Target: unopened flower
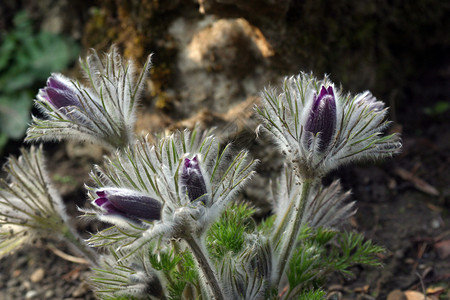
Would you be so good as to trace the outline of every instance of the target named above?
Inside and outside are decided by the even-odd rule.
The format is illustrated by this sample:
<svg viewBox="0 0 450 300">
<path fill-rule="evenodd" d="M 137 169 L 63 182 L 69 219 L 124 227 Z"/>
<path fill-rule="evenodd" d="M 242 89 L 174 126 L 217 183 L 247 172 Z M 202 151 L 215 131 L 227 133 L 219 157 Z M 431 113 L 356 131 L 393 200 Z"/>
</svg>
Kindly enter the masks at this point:
<svg viewBox="0 0 450 300">
<path fill-rule="evenodd" d="M 336 128 L 336 105 L 335 98 L 332 85 L 326 88 L 322 85 L 319 95 L 315 96 L 313 102 L 310 112 L 310 114 L 305 125 L 305 130 L 315 135 L 320 134 L 320 138 L 319 151 L 322 152 L 330 145 L 332 136 L 334 136 Z"/>
<path fill-rule="evenodd" d="M 161 243 L 170 239 L 181 239 L 188 245 L 192 252 L 202 275 L 200 277 L 207 288 L 208 299 L 224 299 L 222 288 L 213 265 L 205 253 L 207 252 L 204 235 L 233 199 L 236 193 L 253 174 L 254 161 L 248 159 L 248 152 L 242 151 L 235 156 L 231 155 L 229 145 L 220 154 L 217 140 L 213 137 L 186 130 L 162 138 L 154 147 L 144 140 L 123 152 L 118 152 L 118 156 L 105 166 L 106 170 L 97 169 L 92 178 L 101 185 L 104 183 L 113 184 L 119 187 L 132 187 L 138 192 L 143 192 L 162 203 L 161 216 L 160 220 L 146 226 L 128 226 L 126 234 L 118 238 L 118 231 L 123 232 L 121 222 L 115 222 L 116 227 L 102 231 L 88 240 L 90 244 L 100 246 L 120 241 L 120 248 L 128 253 L 125 258 L 133 256 L 140 249 L 148 247 L 152 242 Z M 97 204 L 108 205 L 112 202 L 103 200 L 105 194 L 101 193 Z M 101 220 L 103 215 L 96 214 Z M 110 211 L 116 213 L 115 209 Z"/>
<path fill-rule="evenodd" d="M 159 220 L 161 217 L 161 212 L 162 204 L 158 201 L 141 193 L 133 191 L 134 190 L 115 188 L 103 188 L 96 191 L 97 198 L 92 203 L 101 208 L 103 212 L 101 214 L 103 220 L 108 221 L 108 217 L 116 217 L 128 220 L 134 222 L 139 222 L 139 220 L 152 221 Z"/>
<path fill-rule="evenodd" d="M 189 198 L 192 201 L 200 200 L 204 203 L 206 201 L 205 196 L 207 192 L 205 182 L 202 174 L 197 156 L 195 156 L 191 159 L 187 158 L 184 159 L 183 168 L 181 176 L 181 182 L 183 186 L 186 190 Z"/>
<path fill-rule="evenodd" d="M 243 151 L 232 157 L 230 147 L 225 147 L 224 153 L 220 154 L 217 140 L 212 136 L 203 135 L 186 130 L 163 138 L 154 147 L 146 141 L 139 143 L 132 149 L 128 150 L 123 154 L 119 154 L 105 165 L 105 169 L 97 169 L 92 178 L 101 185 L 123 187 L 127 187 L 127 194 L 131 189 L 138 195 L 146 195 L 153 200 L 140 201 L 135 210 L 145 207 L 144 202 L 154 203 L 153 208 L 160 208 L 160 216 L 159 220 L 144 228 L 138 243 L 143 244 L 158 236 L 169 238 L 191 235 L 199 236 L 207 231 L 211 225 L 231 201 L 236 193 L 253 173 L 254 161 L 248 159 L 248 153 Z M 109 188 L 100 188 L 96 205 L 107 205 L 102 213 L 96 215 L 105 221 L 108 207 L 114 201 L 105 201 L 104 198 L 110 198 L 109 193 L 105 197 L 104 191 L 108 192 Z M 123 228 L 124 223 L 119 220 L 113 223 Z M 126 205 L 118 209 L 124 212 Z M 114 212 L 119 207 L 114 207 L 110 212 Z M 156 213 L 149 216 L 156 219 Z M 120 199 L 126 199 L 125 195 Z"/>
<path fill-rule="evenodd" d="M 41 119 L 33 116 L 33 122 L 27 132 L 27 140 L 57 140 L 68 139 L 98 143 L 113 151 L 117 148 L 123 148 L 130 144 L 134 141 L 134 129 L 137 100 L 144 87 L 146 76 L 150 67 L 150 55 L 140 74 L 137 76 L 133 63 L 129 61 L 124 61 L 113 47 L 110 53 L 106 54 L 104 61 L 100 59 L 95 51 L 85 60 L 81 62 L 86 76 L 89 80 L 89 87 L 58 74 L 54 74 L 47 80 L 47 86 L 39 91 L 35 103 L 47 119 Z"/>
<path fill-rule="evenodd" d="M 244 150 L 235 156 L 231 155 L 229 146 L 225 147 L 224 153 L 218 154 L 218 141 L 212 136 L 202 136 L 198 133 L 192 134 L 187 130 L 172 135 L 162 139 L 159 145 L 155 149 L 154 157 L 160 157 L 159 166 L 154 168 L 160 179 L 158 183 L 158 190 L 165 203 L 162 215 L 162 224 L 173 224 L 173 233 L 181 237 L 185 235 L 200 235 L 204 233 L 230 202 L 235 194 L 239 189 L 252 174 L 253 161 L 248 159 L 248 154 Z M 142 152 L 141 157 L 151 156 Z M 197 140 L 189 140 L 197 136 Z"/>
<path fill-rule="evenodd" d="M 43 166 L 42 150 L 32 147 L 30 151 L 22 150 L 22 154 L 18 159 L 11 157 L 4 168 L 9 175 L 9 182 L 2 181 L 0 185 L 0 256 L 8 253 L 12 251 L 16 248 L 37 238 L 54 235 L 64 227 L 64 216 L 66 216 L 63 204 L 58 194 L 52 192 L 52 190 L 49 186 L 49 181 L 48 176 Z"/>
<path fill-rule="evenodd" d="M 96 261 L 96 255 L 81 239 L 72 227 L 63 202 L 60 196 L 53 188 L 45 168 L 43 159 L 42 148 L 31 147 L 29 151 L 22 149 L 22 155 L 17 159 L 11 156 L 4 168 L 9 178 L 8 182 L 1 180 L 0 185 L 0 257 L 13 251 L 24 244 L 29 243 L 39 238 L 62 239 L 69 243 L 74 249 L 95 265 Z"/>
<path fill-rule="evenodd" d="M 368 91 L 355 96 L 345 95 L 326 77 L 320 81 L 310 74 L 302 73 L 298 76 L 286 78 L 280 94 L 277 90 L 265 90 L 262 101 L 262 107 L 257 109 L 264 122 L 263 127 L 269 132 L 280 147 L 283 153 L 291 160 L 301 178 L 309 178 L 320 177 L 341 165 L 357 160 L 387 157 L 399 152 L 401 147 L 401 142 L 397 133 L 382 137 L 383 130 L 390 124 L 385 118 L 387 113 L 383 102 L 379 101 Z"/>
<path fill-rule="evenodd" d="M 82 94 L 70 80 L 64 76 L 60 74 L 52 74 L 47 81 L 47 86 L 39 91 L 38 98 L 42 98 L 58 109 L 65 108 L 72 106 L 80 107 L 80 99 L 82 96 Z"/>
</svg>

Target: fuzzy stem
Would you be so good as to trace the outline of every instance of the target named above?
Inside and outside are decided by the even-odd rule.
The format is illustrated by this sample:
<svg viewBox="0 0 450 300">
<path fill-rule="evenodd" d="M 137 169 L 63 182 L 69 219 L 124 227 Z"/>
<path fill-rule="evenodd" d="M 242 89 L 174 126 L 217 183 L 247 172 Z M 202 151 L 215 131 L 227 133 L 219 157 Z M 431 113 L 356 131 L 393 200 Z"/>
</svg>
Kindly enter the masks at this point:
<svg viewBox="0 0 450 300">
<path fill-rule="evenodd" d="M 63 236 L 66 241 L 67 242 L 71 245 L 81 254 L 88 260 L 92 267 L 93 266 L 98 266 L 98 259 L 97 255 L 83 240 L 76 232 L 67 226 L 64 227 L 62 231 Z"/>
<path fill-rule="evenodd" d="M 274 245 L 277 245 L 281 238 L 284 233 L 285 230 L 289 223 L 289 221 L 293 213 L 294 208 L 293 210 L 294 203 L 292 201 L 287 208 L 285 214 L 281 220 L 276 230 L 272 236 L 272 241 Z"/>
<path fill-rule="evenodd" d="M 208 287 L 211 293 L 212 293 L 213 299 L 220 300 L 224 300 L 225 298 L 223 294 L 222 290 L 219 284 L 216 274 L 213 269 L 211 265 L 209 260 L 205 254 L 205 250 L 201 247 L 199 241 L 194 237 L 184 238 L 191 249 L 194 256 L 197 262 L 201 269 L 203 274 L 206 279 L 206 285 L 208 290 Z"/>
<path fill-rule="evenodd" d="M 294 214 L 289 219 L 290 224 L 293 224 L 287 229 L 287 233 L 282 235 L 280 243 L 282 246 L 280 250 L 279 257 L 280 257 L 278 269 L 273 282 L 277 287 L 280 281 L 288 263 L 296 244 L 298 235 L 301 228 L 301 223 L 305 209 L 307 201 L 312 185 L 312 179 L 306 179 L 302 184 L 302 190 L 301 195 L 298 200 L 295 206 Z"/>
</svg>

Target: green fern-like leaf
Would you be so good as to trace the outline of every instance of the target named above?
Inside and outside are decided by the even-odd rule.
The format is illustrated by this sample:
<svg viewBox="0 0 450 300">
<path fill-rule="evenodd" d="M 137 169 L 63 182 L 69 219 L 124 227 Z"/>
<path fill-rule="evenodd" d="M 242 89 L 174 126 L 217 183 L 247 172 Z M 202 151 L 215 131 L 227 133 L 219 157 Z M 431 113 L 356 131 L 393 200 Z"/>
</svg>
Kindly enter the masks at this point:
<svg viewBox="0 0 450 300">
<path fill-rule="evenodd" d="M 349 277 L 353 275 L 351 268 L 356 265 L 380 266 L 381 263 L 376 255 L 385 251 L 382 247 L 375 245 L 370 241 L 364 241 L 364 237 L 360 234 L 333 231 L 328 229 L 320 228 L 313 230 L 307 227 L 303 228 L 299 236 L 299 246 L 290 259 L 288 276 L 289 288 L 287 294 L 289 299 L 295 296 L 301 297 L 308 290 L 317 288 L 323 285 L 328 275 L 334 272 L 338 272 Z"/>
<path fill-rule="evenodd" d="M 360 234 L 354 233 L 344 232 L 338 234 L 336 239 L 337 245 L 334 246 L 330 252 L 328 258 L 329 263 L 334 266 L 335 270 L 340 272 L 345 275 L 349 276 L 353 276 L 353 272 L 349 268 L 358 264 L 372 266 L 381 266 L 382 264 L 377 256 L 378 255 L 386 250 L 378 245 L 374 245 L 372 241 L 364 241 L 364 236 Z"/>
<path fill-rule="evenodd" d="M 244 249 L 246 237 L 244 236 L 255 228 L 255 223 L 251 217 L 255 210 L 244 204 L 236 205 L 234 204 L 223 213 L 219 221 L 213 225 L 207 237 L 210 254 L 217 259 L 221 259 L 229 252 L 236 254 Z"/>
</svg>

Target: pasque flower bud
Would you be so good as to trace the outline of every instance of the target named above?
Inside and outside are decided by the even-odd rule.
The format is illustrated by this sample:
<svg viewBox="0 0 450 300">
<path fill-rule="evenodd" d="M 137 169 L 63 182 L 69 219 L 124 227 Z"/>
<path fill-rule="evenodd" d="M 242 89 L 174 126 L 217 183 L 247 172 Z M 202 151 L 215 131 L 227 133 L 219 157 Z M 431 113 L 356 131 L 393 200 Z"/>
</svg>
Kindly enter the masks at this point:
<svg viewBox="0 0 450 300">
<path fill-rule="evenodd" d="M 81 97 L 81 94 L 68 78 L 60 74 L 53 74 L 47 81 L 47 86 L 39 91 L 39 95 L 50 103 L 50 104 L 59 109 L 64 107 L 73 106 L 80 106 L 80 102 L 79 97 Z"/>
<path fill-rule="evenodd" d="M 189 198 L 191 201 L 200 200 L 205 203 L 207 190 L 206 186 L 199 164 L 197 155 L 192 158 L 193 159 L 185 158 L 182 171 L 181 177 L 181 181 L 183 186 L 187 193 Z"/>
<path fill-rule="evenodd" d="M 135 221 L 140 220 L 153 221 L 161 219 L 161 212 L 162 204 L 158 201 L 152 198 L 137 192 L 128 189 L 112 188 L 104 188 L 96 191 L 97 198 L 92 202 L 96 205 L 102 208 L 106 212 L 105 215 L 112 215 L 126 218 Z"/>
<path fill-rule="evenodd" d="M 33 121 L 27 132 L 27 140 L 57 140 L 68 139 L 80 141 L 89 141 L 103 146 L 110 151 L 114 151 L 118 148 L 122 149 L 134 142 L 134 126 L 136 119 L 136 105 L 145 85 L 145 79 L 150 67 L 150 56 L 139 75 L 137 73 L 133 63 L 125 60 L 119 55 L 114 45 L 102 60 L 94 50 L 86 59 L 81 61 L 85 77 L 89 79 L 84 85 L 75 80 L 70 79 L 60 74 L 54 74 L 47 80 L 47 86 L 39 91 L 35 101 L 44 118 L 33 116 Z"/>
<path fill-rule="evenodd" d="M 315 135 L 320 134 L 320 138 L 319 151 L 322 152 L 328 147 L 335 132 L 336 128 L 336 105 L 334 93 L 332 85 L 326 88 L 322 85 L 319 95 L 315 96 L 314 99 L 309 116 L 305 125 L 305 130 L 314 134 Z"/>
<path fill-rule="evenodd" d="M 356 95 L 346 94 L 329 80 L 327 76 L 320 80 L 311 74 L 301 73 L 297 76 L 286 78 L 280 93 L 275 89 L 265 91 L 262 100 L 262 107 L 257 110 L 264 122 L 263 129 L 270 133 L 283 152 L 294 165 L 300 178 L 308 178 L 321 177 L 340 166 L 355 161 L 388 157 L 399 152 L 401 148 L 401 140 L 398 134 L 383 136 L 383 132 L 390 123 L 386 118 L 387 110 L 382 102 L 378 100 L 368 91 Z"/>
</svg>

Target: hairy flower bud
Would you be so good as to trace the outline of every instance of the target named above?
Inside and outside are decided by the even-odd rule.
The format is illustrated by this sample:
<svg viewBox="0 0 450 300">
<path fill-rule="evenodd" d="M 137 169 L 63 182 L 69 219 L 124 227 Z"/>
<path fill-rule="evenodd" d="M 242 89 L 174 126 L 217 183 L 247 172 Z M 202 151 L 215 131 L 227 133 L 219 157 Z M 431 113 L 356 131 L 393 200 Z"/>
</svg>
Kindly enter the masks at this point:
<svg viewBox="0 0 450 300">
<path fill-rule="evenodd" d="M 198 157 L 194 155 L 193 159 L 185 158 L 184 162 L 181 176 L 181 180 L 183 187 L 187 192 L 188 196 L 191 201 L 200 200 L 205 203 L 207 190 L 205 182 L 199 166 Z"/>
<path fill-rule="evenodd" d="M 33 116 L 33 121 L 27 132 L 27 140 L 57 140 L 68 139 L 80 141 L 88 141 L 99 144 L 110 151 L 114 151 L 118 148 L 123 149 L 134 142 L 134 126 L 136 119 L 136 107 L 145 85 L 147 75 L 151 64 L 149 57 L 140 73 L 136 72 L 133 62 L 122 59 L 114 45 L 102 60 L 94 50 L 86 59 L 80 61 L 85 74 L 85 78 L 89 79 L 85 86 L 76 80 L 72 80 L 60 74 L 54 74 L 48 79 L 46 87 L 40 90 L 35 100 L 36 105 L 44 118 Z"/>
<path fill-rule="evenodd" d="M 263 128 L 269 132 L 280 147 L 282 152 L 295 164 L 297 174 L 302 178 L 308 178 L 321 177 L 341 165 L 360 160 L 388 157 L 399 152 L 401 148 L 401 140 L 398 134 L 383 136 L 383 132 L 390 123 L 386 118 L 387 112 L 383 102 L 378 100 L 368 91 L 356 95 L 346 94 L 340 89 L 336 89 L 335 85 L 325 76 L 321 81 L 311 74 L 301 73 L 297 76 L 286 78 L 280 93 L 276 89 L 264 91 L 261 108 L 256 108 L 264 122 Z"/>
<path fill-rule="evenodd" d="M 332 85 L 326 88 L 322 85 L 319 95 L 315 96 L 311 109 L 309 117 L 305 125 L 305 130 L 312 133 L 316 135 L 320 132 L 320 140 L 319 151 L 322 152 L 328 147 L 334 134 L 336 127 L 336 105 L 334 93 Z"/>
<path fill-rule="evenodd" d="M 77 89 L 70 81 L 69 79 L 60 74 L 53 74 L 47 81 L 47 86 L 39 91 L 39 95 L 46 100 L 52 105 L 58 109 L 70 106 L 80 106 L 80 102 L 79 97 L 81 97 L 81 93 Z"/>
<path fill-rule="evenodd" d="M 161 212 L 162 204 L 158 201 L 145 195 L 127 189 L 111 188 L 105 188 L 95 191 L 98 197 L 92 202 L 96 205 L 102 208 L 106 213 L 106 215 L 114 215 L 124 217 L 133 221 L 140 220 L 152 221 L 161 219 Z"/>
</svg>

